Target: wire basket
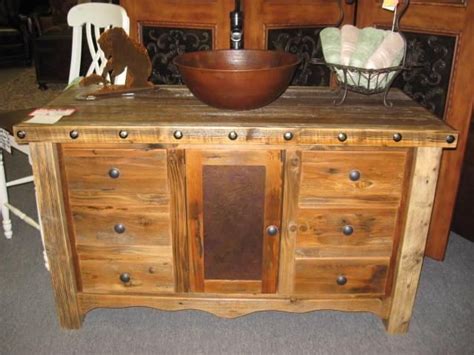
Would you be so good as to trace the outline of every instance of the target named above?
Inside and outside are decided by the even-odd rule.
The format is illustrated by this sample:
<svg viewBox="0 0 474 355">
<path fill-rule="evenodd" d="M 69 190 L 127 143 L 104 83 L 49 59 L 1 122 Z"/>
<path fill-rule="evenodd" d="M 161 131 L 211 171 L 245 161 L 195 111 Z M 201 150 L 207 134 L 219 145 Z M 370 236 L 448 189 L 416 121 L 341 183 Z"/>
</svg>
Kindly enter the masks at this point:
<svg viewBox="0 0 474 355">
<path fill-rule="evenodd" d="M 347 96 L 349 90 L 355 92 L 368 95 L 383 93 L 383 101 L 385 106 L 388 107 L 394 106 L 392 102 L 388 101 L 388 94 L 393 82 L 401 71 L 408 69 L 403 59 L 402 64 L 398 66 L 380 69 L 365 69 L 337 64 L 327 63 L 319 59 L 313 59 L 312 64 L 326 65 L 335 75 L 336 81 L 340 89 L 340 98 L 336 99 L 334 103 L 335 105 L 339 105 L 343 104 Z"/>
<path fill-rule="evenodd" d="M 347 97 L 348 91 L 351 91 L 367 95 L 378 94 L 383 93 L 383 102 L 386 107 L 390 107 L 394 104 L 387 99 L 389 91 L 395 79 L 401 71 L 409 69 L 406 64 L 406 59 L 407 43 L 405 38 L 399 29 L 400 18 L 403 16 L 409 5 L 409 0 L 402 0 L 403 4 L 402 8 L 395 13 L 392 30 L 398 32 L 402 37 L 405 43 L 403 57 L 400 65 L 396 66 L 379 69 L 368 69 L 326 62 L 322 59 L 316 58 L 311 59 L 311 64 L 322 65 L 326 65 L 332 72 L 340 89 L 340 97 L 334 101 L 334 105 L 340 105 L 344 103 Z M 341 7 L 343 2 L 339 1 Z M 340 19 L 339 24 L 343 23 Z"/>
</svg>

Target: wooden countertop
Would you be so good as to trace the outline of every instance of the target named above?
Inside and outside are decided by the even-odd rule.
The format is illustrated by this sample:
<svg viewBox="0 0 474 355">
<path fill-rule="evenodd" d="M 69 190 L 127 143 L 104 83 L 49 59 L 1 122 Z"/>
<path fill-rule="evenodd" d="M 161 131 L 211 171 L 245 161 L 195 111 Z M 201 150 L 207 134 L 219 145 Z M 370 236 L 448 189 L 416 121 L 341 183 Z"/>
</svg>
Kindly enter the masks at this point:
<svg viewBox="0 0 474 355">
<path fill-rule="evenodd" d="M 288 144 L 294 143 L 301 144 L 412 146 L 456 147 L 457 132 L 398 90 L 392 89 L 388 99 L 393 102 L 393 108 L 385 108 L 381 96 L 367 96 L 350 93 L 345 103 L 340 106 L 334 106 L 333 101 L 337 94 L 327 88 L 311 87 L 290 87 L 278 100 L 263 108 L 247 111 L 232 111 L 216 109 L 199 102 L 185 86 L 161 86 L 158 90 L 139 93 L 135 98 L 113 97 L 90 101 L 77 100 L 78 95 L 86 95 L 95 88 L 71 87 L 45 107 L 52 108 L 75 108 L 76 112 L 52 125 L 21 123 L 15 126 L 15 135 L 20 131 L 27 132 L 24 139 L 17 138 L 17 142 L 72 142 L 68 132 L 75 129 L 80 133 L 75 142 L 92 143 L 132 142 L 137 143 L 177 143 L 172 134 L 177 130 L 182 131 L 183 137 L 178 143 L 223 143 Z M 231 142 L 227 136 L 230 131 L 238 133 L 238 139 Z M 294 137 L 290 142 L 283 139 L 284 132 L 292 132 Z M 117 135 L 120 130 L 127 130 L 128 136 L 125 140 Z M 392 138 L 395 133 L 402 134 L 402 140 L 397 142 Z M 339 133 L 345 133 L 348 137 L 342 143 L 338 138 Z M 454 143 L 447 143 L 446 138 L 449 134 L 455 137 Z"/>
</svg>

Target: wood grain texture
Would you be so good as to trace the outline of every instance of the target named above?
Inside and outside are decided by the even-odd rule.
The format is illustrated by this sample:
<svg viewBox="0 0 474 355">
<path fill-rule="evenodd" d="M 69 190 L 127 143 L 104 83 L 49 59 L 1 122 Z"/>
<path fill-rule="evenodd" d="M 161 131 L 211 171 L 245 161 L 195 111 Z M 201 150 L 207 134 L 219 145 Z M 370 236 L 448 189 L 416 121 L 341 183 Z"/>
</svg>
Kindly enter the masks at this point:
<svg viewBox="0 0 474 355">
<path fill-rule="evenodd" d="M 457 133 L 396 89 L 389 95 L 395 106 L 388 111 L 381 103 L 381 98 L 358 95 L 351 96 L 344 105 L 334 106 L 332 102 L 335 94 L 327 89 L 312 87 L 291 87 L 276 101 L 262 109 L 247 111 L 227 111 L 215 109 L 197 101 L 185 87 L 163 87 L 155 93 L 132 100 L 111 98 L 93 103 L 75 100 L 75 96 L 85 89 L 73 88 L 68 90 L 50 104 L 50 108 L 75 108 L 76 112 L 70 116 L 64 117 L 54 125 L 42 125 L 23 123 L 15 126 L 15 135 L 20 130 L 26 131 L 26 137 L 18 142 L 48 141 L 66 143 L 110 143 L 125 144 L 129 143 L 190 144 L 219 144 L 233 146 L 237 144 L 272 144 L 288 148 L 296 145 L 367 146 L 384 146 L 399 147 L 426 146 L 455 147 L 456 143 L 446 144 L 446 136 L 451 134 L 457 137 Z M 78 138 L 73 141 L 68 135 L 73 128 L 79 132 Z M 282 136 L 290 130 L 295 136 L 291 141 L 286 141 Z M 183 138 L 177 141 L 172 135 L 178 129 L 183 132 Z M 347 140 L 342 143 L 337 138 L 341 130 L 347 134 Z M 127 139 L 119 138 L 119 132 L 125 128 L 129 134 Z M 399 143 L 393 140 L 393 133 L 401 133 L 403 138 Z M 239 135 L 235 141 L 229 140 L 228 133 L 234 131 Z"/>
<path fill-rule="evenodd" d="M 190 270 L 189 263 L 188 238 L 187 227 L 186 202 L 186 179 L 185 152 L 182 150 L 167 150 L 168 162 L 168 177 L 171 197 L 170 202 L 171 230 L 173 243 L 174 269 L 176 292 L 185 292 L 189 291 L 189 274 Z"/>
<path fill-rule="evenodd" d="M 262 293 L 262 281 L 258 280 L 211 280 L 207 279 L 204 281 L 205 287 L 205 293 L 220 293 L 225 294 L 229 293 L 238 294 L 258 294 Z"/>
<path fill-rule="evenodd" d="M 279 294 L 288 296 L 293 294 L 294 280 L 294 274 L 295 254 L 297 231 L 297 217 L 301 167 L 301 151 L 293 150 L 287 150 L 285 154 L 283 200 L 281 237 L 280 260 L 280 266 L 278 292 Z"/>
<path fill-rule="evenodd" d="M 297 28 L 314 26 L 315 27 L 335 26 L 339 20 L 340 15 L 338 5 L 336 1 L 317 0 L 294 0 L 290 1 L 272 0 L 243 0 L 245 17 L 244 26 L 244 44 L 245 48 L 250 48 L 267 49 L 268 28 Z M 344 4 L 344 16 L 345 23 L 353 23 L 355 6 Z"/>
<path fill-rule="evenodd" d="M 119 4 L 125 8 L 130 19 L 130 36 L 140 42 L 140 26 L 143 24 L 152 24 L 158 27 L 185 28 L 209 28 L 213 29 L 213 48 L 218 49 L 229 48 L 230 44 L 230 28 L 229 13 L 233 10 L 234 6 L 233 0 L 175 0 L 171 1 L 167 0 L 143 0 L 139 1 L 131 0 L 121 0 Z"/>
<path fill-rule="evenodd" d="M 134 306 L 151 307 L 168 311 L 187 310 L 202 310 L 226 318 L 233 318 L 256 312 L 273 310 L 299 313 L 303 313 L 316 310 L 362 311 L 371 312 L 381 317 L 384 315 L 384 302 L 377 298 L 352 298 L 330 299 L 309 299 L 287 298 L 280 299 L 270 298 L 243 298 L 237 299 L 233 297 L 217 297 L 193 295 L 150 296 L 116 295 L 101 295 L 86 293 L 80 293 L 79 298 L 81 309 L 84 313 L 92 309 L 100 307 L 120 308 Z"/>
<path fill-rule="evenodd" d="M 68 329 L 79 329 L 82 322 L 82 314 L 77 301 L 77 283 L 74 268 L 73 252 L 70 244 L 67 223 L 67 219 L 63 204 L 63 198 L 60 169 L 58 161 L 58 153 L 56 145 L 49 143 L 39 143 L 30 145 L 36 189 L 38 200 L 38 207 L 46 251 L 48 256 L 57 312 L 61 326 Z"/>
<path fill-rule="evenodd" d="M 396 208 L 388 209 L 354 208 L 348 207 L 343 209 L 337 208 L 299 209 L 297 223 L 298 230 L 296 248 L 295 252 L 297 257 L 369 257 L 380 256 L 391 257 L 394 235 L 395 223 L 398 211 Z M 353 230 L 352 234 L 346 236 L 343 232 L 344 226 L 350 226 Z"/>
<path fill-rule="evenodd" d="M 71 202 L 75 203 L 74 199 L 87 196 L 99 200 L 114 195 L 114 199 L 126 195 L 141 201 L 147 198 L 153 199 L 155 203 L 162 196 L 168 195 L 166 151 L 162 149 L 152 150 L 134 149 L 128 146 L 123 149 L 100 149 L 100 147 L 83 147 L 79 149 L 65 145 L 63 152 L 63 161 L 65 168 Z M 120 175 L 116 178 L 109 177 L 110 169 L 118 169 Z"/>
<path fill-rule="evenodd" d="M 77 244 L 81 244 L 101 246 L 110 245 L 171 245 L 170 220 L 170 214 L 168 206 L 158 206 L 153 208 L 127 205 L 121 206 L 94 206 L 72 206 L 71 211 L 73 222 L 74 233 Z M 126 230 L 122 233 L 119 233 L 113 228 L 118 224 L 123 224 Z"/>
<path fill-rule="evenodd" d="M 384 295 L 385 285 L 387 274 L 389 258 L 367 258 L 363 259 L 353 258 L 312 259 L 304 258 L 297 258 L 295 265 L 295 294 L 304 294 L 308 295 L 315 294 L 366 294 L 372 296 L 380 296 Z M 339 285 L 336 281 L 339 276 L 343 276 L 347 278 L 347 283 L 344 285 Z"/>
<path fill-rule="evenodd" d="M 89 292 L 106 293 L 143 293 L 174 292 L 174 287 L 173 266 L 172 259 L 171 248 L 153 249 L 132 250 L 129 246 L 126 251 L 117 248 L 113 249 L 93 249 L 81 248 L 79 252 L 79 260 L 83 291 Z M 130 282 L 125 283 L 120 280 L 120 275 L 127 272 L 130 276 Z"/>
<path fill-rule="evenodd" d="M 474 35 L 474 2 L 457 0 L 413 0 L 401 22 L 401 30 L 426 34 L 444 35 L 456 37 L 456 50 L 454 55 L 447 95 L 446 107 L 443 119 L 448 124 L 459 131 L 458 149 L 454 150 L 448 150 L 443 153 L 439 180 L 426 250 L 426 255 L 438 260 L 444 260 L 450 230 L 451 222 L 465 151 L 471 118 L 472 106 L 472 98 L 474 94 L 474 87 L 471 83 L 474 76 L 474 67 L 471 62 L 474 55 L 474 45 L 472 39 Z M 392 17 L 390 13 L 383 10 L 378 2 L 364 1 L 358 1 L 357 22 L 359 27 L 378 25 L 390 27 L 392 22 Z"/>
<path fill-rule="evenodd" d="M 388 333 L 402 333 L 407 331 L 413 308 L 421 270 L 427 235 L 430 221 L 439 170 L 439 163 L 442 150 L 434 148 L 419 148 L 416 152 L 411 187 L 411 191 L 408 201 L 408 207 L 406 213 L 406 222 L 397 257 L 397 264 L 394 279 L 394 287 L 392 293 L 392 303 L 388 319 L 386 324 Z"/>
<path fill-rule="evenodd" d="M 203 208 L 202 201 L 203 197 L 202 186 L 202 157 L 200 152 L 195 150 L 186 150 L 186 192 L 188 243 L 189 256 L 190 276 L 190 291 L 195 292 L 204 292 L 204 263 L 203 259 L 204 251 L 204 238 Z"/>
<path fill-rule="evenodd" d="M 463 19 L 459 22 L 463 28 L 458 38 L 457 53 L 455 60 L 448 105 L 445 115 L 445 121 L 460 132 L 459 137 L 459 146 L 456 150 L 444 152 L 442 157 L 439 180 L 426 249 L 426 254 L 435 259 L 440 260 L 444 259 L 449 236 L 452 216 L 455 205 L 457 190 L 459 184 L 473 109 L 474 87 L 471 83 L 474 73 L 472 62 L 474 55 L 474 45 L 472 39 L 474 35 L 474 1 L 467 1 L 463 13 Z"/>
<path fill-rule="evenodd" d="M 404 173 L 403 169 L 406 152 L 379 151 L 375 152 L 359 152 L 355 151 L 341 152 L 304 152 L 303 157 L 301 183 L 299 201 L 300 206 L 310 207 L 325 204 L 339 204 L 347 206 L 382 204 L 385 206 L 389 205 L 398 206 L 401 196 Z M 353 171 L 360 172 L 360 178 L 356 181 L 352 181 L 348 175 Z"/>
</svg>

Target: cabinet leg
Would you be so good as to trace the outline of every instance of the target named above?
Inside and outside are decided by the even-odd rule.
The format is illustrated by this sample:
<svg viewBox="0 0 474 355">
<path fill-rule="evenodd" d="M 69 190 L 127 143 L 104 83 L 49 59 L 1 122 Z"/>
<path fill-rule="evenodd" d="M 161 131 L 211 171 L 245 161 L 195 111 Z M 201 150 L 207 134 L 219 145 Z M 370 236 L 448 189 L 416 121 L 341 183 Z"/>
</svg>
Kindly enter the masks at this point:
<svg viewBox="0 0 474 355">
<path fill-rule="evenodd" d="M 395 270 L 394 287 L 392 294 L 392 299 L 386 323 L 387 332 L 392 334 L 405 333 L 408 329 L 416 296 L 422 265 L 428 231 L 438 176 L 441 153 L 441 148 L 417 148 L 414 161 L 411 191 L 408 201 L 405 226 L 397 256 L 397 265 Z"/>
<path fill-rule="evenodd" d="M 63 313 L 63 310 L 58 310 L 59 320 L 59 321 L 61 328 L 68 330 L 76 330 L 81 328 L 84 319 L 84 315 L 76 313 L 77 312 L 71 312 L 68 314 Z"/>
</svg>

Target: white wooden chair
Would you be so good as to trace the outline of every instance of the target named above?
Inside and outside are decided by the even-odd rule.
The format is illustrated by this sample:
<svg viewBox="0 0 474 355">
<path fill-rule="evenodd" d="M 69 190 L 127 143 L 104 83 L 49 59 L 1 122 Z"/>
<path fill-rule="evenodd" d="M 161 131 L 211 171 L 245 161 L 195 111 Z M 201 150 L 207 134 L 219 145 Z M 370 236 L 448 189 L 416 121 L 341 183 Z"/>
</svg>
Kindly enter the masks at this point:
<svg viewBox="0 0 474 355">
<path fill-rule="evenodd" d="M 5 168 L 3 160 L 3 153 L 5 150 L 10 152 L 12 148 L 26 155 L 31 165 L 29 145 L 19 145 L 11 134 L 13 125 L 20 122 L 23 117 L 33 109 L 22 110 L 4 113 L 0 115 L 0 119 L 2 122 L 2 126 L 0 132 L 2 142 L 0 152 L 0 208 L 2 219 L 2 225 L 5 238 L 11 239 L 13 235 L 12 221 L 9 214 L 12 213 L 26 223 L 39 230 L 44 244 L 43 236 L 41 227 L 39 223 L 19 209 L 10 203 L 9 198 L 8 189 L 12 187 L 34 182 L 33 176 L 31 175 L 8 181 L 6 180 Z M 43 254 L 46 268 L 49 270 L 49 263 L 45 252 L 43 250 Z M 36 197 L 34 200 L 36 204 Z"/>
<path fill-rule="evenodd" d="M 71 62 L 69 78 L 69 83 L 73 82 L 80 74 L 82 43 L 83 28 L 85 27 L 87 42 L 92 61 L 87 71 L 86 76 L 94 73 L 101 75 L 106 64 L 106 59 L 103 52 L 98 45 L 97 41 L 103 31 L 113 27 L 122 27 L 128 35 L 131 23 L 125 9 L 121 6 L 107 3 L 84 3 L 72 7 L 68 13 L 67 19 L 69 26 L 73 27 Z M 125 84 L 126 76 L 126 70 L 115 78 L 115 84 Z"/>
</svg>

